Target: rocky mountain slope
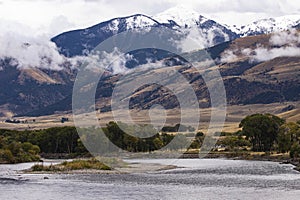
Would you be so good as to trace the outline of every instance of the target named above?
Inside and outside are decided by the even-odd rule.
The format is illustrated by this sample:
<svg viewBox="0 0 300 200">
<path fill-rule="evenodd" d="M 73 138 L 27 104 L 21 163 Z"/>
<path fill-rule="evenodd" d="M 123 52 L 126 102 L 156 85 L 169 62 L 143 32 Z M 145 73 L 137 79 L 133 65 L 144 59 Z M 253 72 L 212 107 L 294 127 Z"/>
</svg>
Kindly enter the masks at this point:
<svg viewBox="0 0 300 200">
<path fill-rule="evenodd" d="M 2 67 L 2 70 L 0 70 L 0 89 L 1 87 L 0 96 L 0 116 L 12 116 L 16 114 L 21 114 L 41 109 L 48 106 L 56 103 L 65 98 L 69 95 L 72 90 L 72 86 L 76 73 L 70 69 L 68 70 L 66 69 L 62 71 L 54 71 L 43 69 L 34 68 L 28 69 L 19 69 L 14 66 L 10 65 L 8 60 L 2 60 L 0 63 Z"/>
<path fill-rule="evenodd" d="M 222 76 L 225 85 L 227 102 L 230 105 L 244 105 L 261 103 L 266 104 L 279 102 L 300 101 L 300 56 L 281 56 L 261 61 L 257 60 L 253 60 L 253 55 L 258 45 L 270 50 L 274 47 L 269 42 L 273 35 L 261 35 L 255 36 L 240 38 L 230 42 L 223 43 L 208 49 L 194 52 L 184 55 L 201 59 L 201 56 L 208 51 L 215 61 L 215 65 L 210 66 L 207 70 L 218 68 Z M 168 89 L 168 84 L 164 87 L 153 85 L 146 85 L 141 87 L 129 96 L 131 109 L 150 109 L 154 104 L 159 104 L 168 109 L 178 108 L 179 104 L 177 98 Z M 167 66 L 163 68 L 154 69 L 144 72 L 143 76 L 147 77 L 156 74 L 163 73 L 171 68 L 173 68 L 180 72 L 189 82 L 198 97 L 200 107 L 205 108 L 210 106 L 210 95 L 205 82 L 197 70 L 183 62 L 181 65 Z M 103 112 L 111 110 L 110 103 L 112 93 L 117 82 L 122 85 L 122 74 L 115 74 L 101 79 L 98 85 L 96 96 L 96 105 L 99 110 Z M 41 115 L 54 113 L 56 111 L 66 111 L 70 110 L 72 101 L 71 96 L 68 96 L 49 106 L 27 113 L 31 115 Z M 224 59 L 228 54 L 229 51 L 235 55 L 230 60 L 224 61 Z M 253 52 L 246 55 L 243 51 L 246 49 Z M 163 59 L 167 63 L 173 57 L 168 57 Z M 17 113 L 24 113 L 24 110 L 13 110 Z M 278 46 L 274 48 L 282 48 Z"/>
</svg>

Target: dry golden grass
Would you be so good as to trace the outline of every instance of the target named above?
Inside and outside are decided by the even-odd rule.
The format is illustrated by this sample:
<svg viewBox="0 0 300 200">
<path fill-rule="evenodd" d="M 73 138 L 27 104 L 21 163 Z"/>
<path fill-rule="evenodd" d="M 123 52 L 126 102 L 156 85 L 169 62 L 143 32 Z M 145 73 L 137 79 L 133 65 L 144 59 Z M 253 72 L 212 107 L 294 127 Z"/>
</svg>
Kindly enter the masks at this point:
<svg viewBox="0 0 300 200">
<path fill-rule="evenodd" d="M 30 68 L 26 69 L 22 69 L 21 72 L 20 77 L 20 81 L 24 81 L 27 77 L 32 78 L 40 83 L 51 83 L 49 84 L 61 83 L 58 81 L 53 79 L 47 75 L 47 74 L 40 70 L 36 68 Z"/>
<path fill-rule="evenodd" d="M 232 132 L 239 130 L 238 126 L 240 122 L 245 116 L 257 113 L 269 113 L 277 115 L 289 121 L 293 121 L 295 122 L 300 120 L 300 102 L 288 102 L 284 103 L 265 104 L 243 105 L 228 106 L 227 109 L 226 121 L 223 128 L 223 131 Z M 30 129 L 43 129 L 51 127 L 74 126 L 72 114 L 57 114 L 48 116 L 36 117 L 28 117 L 16 118 L 20 120 L 27 120 L 29 124 L 12 124 L 3 122 L 7 118 L 2 118 L 0 124 L 0 128 L 21 130 Z M 149 124 L 151 123 L 158 127 L 162 126 L 165 119 L 163 115 L 153 115 L 149 116 L 149 111 L 145 110 L 142 111 L 132 110 L 130 114 L 134 122 L 138 124 Z M 105 113 L 97 113 L 97 120 L 91 115 L 85 115 L 81 118 L 86 120 L 86 124 L 93 125 L 92 121 L 98 120 L 98 123 L 103 126 L 110 121 L 116 121 L 111 112 L 107 112 Z M 200 118 L 199 129 L 204 132 L 206 132 L 209 125 L 211 114 L 211 109 L 200 109 Z M 166 115 L 167 117 L 165 125 L 174 125 L 180 122 L 180 112 L 174 109 L 166 111 Z M 129 123 L 130 121 L 126 116 L 124 111 L 120 110 L 114 113 L 121 121 Z M 194 109 L 187 112 L 190 115 L 181 117 L 188 119 L 196 116 Z M 293 105 L 295 109 L 285 112 L 281 111 L 289 105 Z M 60 122 L 61 117 L 68 117 L 70 121 L 63 123 Z M 35 122 L 31 122 L 34 118 Z"/>
</svg>

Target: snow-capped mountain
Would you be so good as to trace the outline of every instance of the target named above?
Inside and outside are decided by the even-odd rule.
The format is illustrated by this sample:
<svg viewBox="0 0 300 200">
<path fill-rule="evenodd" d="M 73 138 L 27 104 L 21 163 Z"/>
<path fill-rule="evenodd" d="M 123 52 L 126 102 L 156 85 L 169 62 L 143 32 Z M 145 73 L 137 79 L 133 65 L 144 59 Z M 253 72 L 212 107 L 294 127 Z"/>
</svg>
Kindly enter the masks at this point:
<svg viewBox="0 0 300 200">
<path fill-rule="evenodd" d="M 152 17 L 140 14 L 134 15 L 127 17 L 116 18 L 85 29 L 72 31 L 60 34 L 52 39 L 60 49 L 62 54 L 69 57 L 79 55 L 83 55 L 94 48 L 103 41 L 112 36 L 121 32 L 137 28 L 141 28 L 149 31 L 153 28 L 169 28 L 179 30 L 188 36 L 191 31 L 199 31 L 199 35 L 204 39 L 207 44 L 206 48 L 226 41 L 232 40 L 238 37 L 238 35 L 222 25 L 212 20 L 205 18 L 195 11 L 182 7 L 175 7 Z"/>
<path fill-rule="evenodd" d="M 267 34 L 275 32 L 287 30 L 292 28 L 300 24 L 300 15 L 288 15 L 286 16 L 278 17 L 276 18 L 262 19 L 254 22 L 245 26 L 237 27 L 239 26 L 233 26 L 232 25 L 231 30 L 239 34 L 241 37 L 255 35 L 263 34 Z"/>
<path fill-rule="evenodd" d="M 94 48 L 100 43 L 110 37 L 119 33 L 130 29 L 139 28 L 156 27 L 161 25 L 158 22 L 147 16 L 141 14 L 131 15 L 133 16 L 119 18 L 115 18 L 111 20 L 103 22 L 94 26 L 84 29 L 70 31 L 59 35 L 51 39 L 60 49 L 60 53 L 64 54 L 66 56 L 70 57 L 78 55 L 83 55 L 88 52 Z"/>
<path fill-rule="evenodd" d="M 198 34 L 201 38 L 201 42 L 206 39 L 207 45 L 204 47 L 210 47 L 220 43 L 238 38 L 238 35 L 225 26 L 201 15 L 193 9 L 183 6 L 177 6 L 151 17 L 160 23 L 167 25 L 172 28 L 182 30 L 187 33 L 189 37 L 193 37 L 194 35 L 189 33 L 195 33 L 195 30 L 197 30 Z M 197 41 L 197 37 L 192 39 Z"/>
</svg>

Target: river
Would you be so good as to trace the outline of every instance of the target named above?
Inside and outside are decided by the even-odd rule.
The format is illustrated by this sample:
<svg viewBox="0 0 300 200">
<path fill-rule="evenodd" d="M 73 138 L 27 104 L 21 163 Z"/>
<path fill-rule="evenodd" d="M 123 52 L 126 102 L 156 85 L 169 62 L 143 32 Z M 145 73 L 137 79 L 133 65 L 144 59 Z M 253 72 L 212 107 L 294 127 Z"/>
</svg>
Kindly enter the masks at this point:
<svg viewBox="0 0 300 200">
<path fill-rule="evenodd" d="M 250 199 L 277 200 L 275 199 L 295 200 L 300 198 L 300 173 L 294 170 L 292 165 L 272 162 L 232 160 L 218 159 L 201 159 L 161 160 L 149 159 L 147 160 L 126 160 L 129 162 L 173 164 L 181 168 L 169 170 L 146 173 L 118 174 L 96 174 L 91 175 L 85 174 L 62 175 L 56 174 L 49 175 L 41 174 L 23 174 L 17 171 L 31 167 L 32 163 L 13 165 L 0 165 L 0 200 L 55 200 L 124 199 L 140 199 L 144 200 L 153 199 L 202 199 L 209 200 L 240 199 L 245 200 Z M 43 179 L 46 175 L 49 179 Z"/>
</svg>

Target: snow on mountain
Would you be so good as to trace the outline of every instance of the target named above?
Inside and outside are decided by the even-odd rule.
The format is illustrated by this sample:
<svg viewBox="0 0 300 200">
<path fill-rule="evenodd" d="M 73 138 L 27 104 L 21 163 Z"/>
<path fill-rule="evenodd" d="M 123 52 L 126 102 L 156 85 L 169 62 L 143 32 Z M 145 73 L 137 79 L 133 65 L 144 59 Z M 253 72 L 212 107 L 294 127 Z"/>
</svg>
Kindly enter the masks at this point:
<svg viewBox="0 0 300 200">
<path fill-rule="evenodd" d="M 99 24 L 94 26 L 95 27 L 100 28 L 102 31 L 111 32 L 115 34 L 120 32 L 132 29 L 139 28 L 143 28 L 152 27 L 158 25 L 158 22 L 147 16 L 141 14 L 138 14 L 127 17 L 117 18 L 116 18 Z M 89 32 L 93 27 L 89 28 L 87 28 L 86 31 Z"/>
<path fill-rule="evenodd" d="M 143 28 L 152 27 L 158 25 L 158 22 L 154 20 L 147 16 L 140 14 L 136 14 L 138 15 L 135 15 L 123 18 L 116 18 L 111 20 L 107 22 L 108 24 L 107 26 L 108 30 L 113 32 L 116 33 L 127 30 L 138 28 Z"/>
<path fill-rule="evenodd" d="M 194 42 L 192 43 L 196 43 L 199 45 L 194 46 L 190 44 L 184 43 L 187 42 L 183 40 L 183 45 L 180 45 L 184 51 L 190 51 L 195 50 L 201 46 L 201 48 L 205 48 L 209 47 L 231 40 L 235 39 L 239 36 L 233 32 L 224 25 L 220 24 L 201 15 L 197 12 L 190 8 L 183 6 L 176 6 L 156 15 L 151 17 L 160 23 L 167 26 L 181 31 L 187 34 L 185 39 L 190 40 L 191 38 Z"/>
<path fill-rule="evenodd" d="M 156 21 L 147 16 L 143 15 L 136 15 L 131 17 L 130 17 L 126 19 L 126 21 L 127 29 L 142 28 L 150 27 L 159 24 Z"/>
<path fill-rule="evenodd" d="M 112 36 L 125 31 L 138 28 L 149 31 L 153 28 L 165 28 L 167 27 L 173 29 L 178 30 L 182 33 L 186 34 L 185 37 L 189 38 L 193 37 L 194 40 L 205 44 L 200 48 L 209 47 L 229 40 L 233 40 L 239 36 L 226 27 L 212 20 L 206 18 L 191 9 L 182 6 L 178 6 L 167 10 L 153 17 L 149 17 L 142 14 L 138 14 L 126 17 L 116 18 L 106 21 L 85 29 L 72 31 L 61 34 L 51 39 L 60 49 L 61 53 L 68 57 L 72 57 L 78 55 L 85 55 L 87 53 L 103 41 Z"/>
<path fill-rule="evenodd" d="M 108 38 L 121 32 L 136 28 L 146 30 L 147 28 L 156 27 L 160 25 L 157 21 L 147 16 L 140 14 L 130 16 L 126 17 L 115 18 L 98 24 L 91 27 L 79 30 L 75 30 L 63 33 L 51 39 L 60 48 L 60 52 L 66 56 L 71 57 L 77 55 L 83 55 L 88 52 L 94 48 L 99 44 Z"/>
<path fill-rule="evenodd" d="M 300 15 L 288 15 L 286 16 L 285 16 L 274 18 L 265 19 L 259 20 L 245 26 L 237 27 L 239 26 L 232 26 L 231 29 L 232 30 L 237 33 L 242 37 L 254 35 L 265 34 L 281 31 L 287 30 L 291 28 L 292 28 L 300 23 Z"/>
<path fill-rule="evenodd" d="M 208 19 L 200 15 L 200 14 L 193 10 L 183 6 L 178 6 L 169 9 L 152 17 L 154 19 L 161 23 L 168 24 L 174 22 L 179 26 L 182 28 L 190 28 L 198 25 L 207 21 L 208 21 Z"/>
</svg>

